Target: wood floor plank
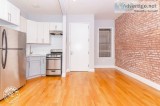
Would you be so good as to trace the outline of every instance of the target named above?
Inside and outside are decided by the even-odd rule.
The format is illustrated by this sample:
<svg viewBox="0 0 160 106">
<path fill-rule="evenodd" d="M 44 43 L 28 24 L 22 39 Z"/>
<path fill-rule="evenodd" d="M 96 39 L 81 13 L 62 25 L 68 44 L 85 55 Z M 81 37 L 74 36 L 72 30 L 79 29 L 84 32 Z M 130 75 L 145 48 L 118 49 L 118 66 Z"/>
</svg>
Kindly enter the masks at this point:
<svg viewBox="0 0 160 106">
<path fill-rule="evenodd" d="M 19 90 L 20 95 L 18 100 L 14 103 L 12 105 L 4 101 L 5 100 L 0 101 L 0 106 L 160 106 L 160 91 L 158 91 L 136 80 L 125 75 L 114 69 L 96 69 L 96 73 L 88 72 L 72 72 L 68 73 L 66 78 L 56 77 L 42 77 L 34 79 L 27 81 L 27 84 Z"/>
</svg>

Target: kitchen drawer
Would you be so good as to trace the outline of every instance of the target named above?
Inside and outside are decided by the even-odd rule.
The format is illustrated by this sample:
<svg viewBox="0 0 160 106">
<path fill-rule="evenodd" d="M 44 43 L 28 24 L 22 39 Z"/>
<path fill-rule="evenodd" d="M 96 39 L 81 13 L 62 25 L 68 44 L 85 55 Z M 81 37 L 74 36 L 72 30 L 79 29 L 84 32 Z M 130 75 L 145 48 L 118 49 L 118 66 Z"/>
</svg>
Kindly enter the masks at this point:
<svg viewBox="0 0 160 106">
<path fill-rule="evenodd" d="M 47 70 L 46 75 L 61 75 L 61 70 Z"/>
</svg>

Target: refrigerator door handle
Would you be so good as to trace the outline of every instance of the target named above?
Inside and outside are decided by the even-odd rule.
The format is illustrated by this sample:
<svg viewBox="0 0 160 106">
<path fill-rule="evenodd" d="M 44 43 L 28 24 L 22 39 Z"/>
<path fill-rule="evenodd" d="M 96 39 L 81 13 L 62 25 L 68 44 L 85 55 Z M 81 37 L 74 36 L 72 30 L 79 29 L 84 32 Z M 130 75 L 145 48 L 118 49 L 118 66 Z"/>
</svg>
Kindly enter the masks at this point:
<svg viewBox="0 0 160 106">
<path fill-rule="evenodd" d="M 7 54 L 8 50 L 7 52 L 8 47 L 7 40 L 6 30 L 4 28 L 2 35 L 2 65 L 3 69 L 5 69 L 7 61 Z M 5 48 L 3 48 L 4 46 L 3 47 L 4 43 L 5 41 Z M 5 51 L 5 54 L 3 54 L 3 51 Z M 5 59 L 4 57 L 5 55 Z"/>
</svg>

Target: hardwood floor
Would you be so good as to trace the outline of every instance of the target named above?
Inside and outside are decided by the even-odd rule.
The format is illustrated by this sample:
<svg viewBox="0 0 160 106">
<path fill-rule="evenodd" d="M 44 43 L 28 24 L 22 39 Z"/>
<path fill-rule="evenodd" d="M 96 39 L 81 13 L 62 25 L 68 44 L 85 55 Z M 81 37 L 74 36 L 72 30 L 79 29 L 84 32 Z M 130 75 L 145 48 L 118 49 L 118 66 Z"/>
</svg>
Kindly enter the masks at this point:
<svg viewBox="0 0 160 106">
<path fill-rule="evenodd" d="M 19 90 L 20 94 L 18 101 L 17 101 L 11 105 L 8 103 L 4 101 L 0 101 L 0 106 L 160 106 L 160 91 L 158 91 L 127 76 L 113 69 L 96 69 L 96 73 L 84 72 L 74 72 L 68 73 L 66 78 L 54 77 L 43 77 L 34 79 L 27 81 L 27 83 L 24 87 Z"/>
</svg>

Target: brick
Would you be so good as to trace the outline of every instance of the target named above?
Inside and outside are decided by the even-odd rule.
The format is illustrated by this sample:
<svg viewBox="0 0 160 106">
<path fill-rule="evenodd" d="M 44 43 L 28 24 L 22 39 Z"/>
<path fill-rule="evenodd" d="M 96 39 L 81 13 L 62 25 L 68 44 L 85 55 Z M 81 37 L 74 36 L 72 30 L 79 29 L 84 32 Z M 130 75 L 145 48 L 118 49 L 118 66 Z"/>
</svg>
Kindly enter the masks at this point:
<svg viewBox="0 0 160 106">
<path fill-rule="evenodd" d="M 143 77 L 152 81 L 156 83 L 160 84 L 160 14 L 158 13 L 135 13 L 129 14 L 131 13 L 127 13 L 120 16 L 117 20 L 116 18 L 115 27 L 115 34 L 116 34 L 115 38 L 116 66 L 118 66 L 133 73 Z"/>
</svg>

